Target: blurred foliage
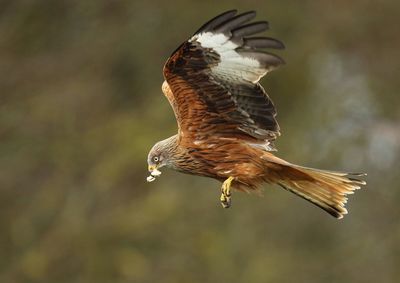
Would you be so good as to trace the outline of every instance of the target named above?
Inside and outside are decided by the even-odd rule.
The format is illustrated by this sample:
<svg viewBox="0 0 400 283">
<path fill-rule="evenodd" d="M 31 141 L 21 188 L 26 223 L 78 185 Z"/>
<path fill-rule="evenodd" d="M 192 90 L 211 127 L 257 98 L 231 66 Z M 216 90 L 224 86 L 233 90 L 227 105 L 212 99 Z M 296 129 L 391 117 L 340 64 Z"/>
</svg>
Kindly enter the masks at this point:
<svg viewBox="0 0 400 283">
<path fill-rule="evenodd" d="M 256 282 L 398 282 L 400 261 L 400 192 L 398 166 L 400 159 L 400 68 L 400 38 L 398 34 L 398 14 L 400 2 L 395 0 L 377 1 L 182 1 L 80 1 L 21 0 L 1 1 L 0 24 L 0 282 Z M 172 51 L 204 22 L 222 11 L 233 8 L 258 11 L 258 19 L 268 19 L 272 26 L 268 35 L 281 39 L 288 48 L 280 53 L 288 64 L 263 79 L 263 84 L 277 105 L 283 136 L 278 140 L 279 156 L 303 165 L 333 169 L 368 172 L 368 187 L 351 197 L 348 205 L 350 215 L 338 221 L 306 202 L 282 190 L 266 186 L 264 198 L 236 193 L 232 210 L 222 210 L 218 201 L 220 184 L 215 181 L 166 171 L 155 183 L 146 184 L 147 152 L 155 142 L 177 132 L 173 112 L 161 92 L 162 66 Z"/>
</svg>

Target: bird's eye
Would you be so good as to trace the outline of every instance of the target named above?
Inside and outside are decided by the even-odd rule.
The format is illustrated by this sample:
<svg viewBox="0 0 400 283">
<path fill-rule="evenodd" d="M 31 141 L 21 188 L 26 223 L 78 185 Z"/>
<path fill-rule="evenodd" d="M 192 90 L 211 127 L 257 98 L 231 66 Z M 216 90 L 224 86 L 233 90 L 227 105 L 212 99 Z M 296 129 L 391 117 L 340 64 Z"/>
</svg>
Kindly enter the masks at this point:
<svg viewBox="0 0 400 283">
<path fill-rule="evenodd" d="M 159 157 L 155 156 L 154 158 L 153 156 L 153 160 L 154 162 L 158 162 L 159 161 Z"/>
</svg>

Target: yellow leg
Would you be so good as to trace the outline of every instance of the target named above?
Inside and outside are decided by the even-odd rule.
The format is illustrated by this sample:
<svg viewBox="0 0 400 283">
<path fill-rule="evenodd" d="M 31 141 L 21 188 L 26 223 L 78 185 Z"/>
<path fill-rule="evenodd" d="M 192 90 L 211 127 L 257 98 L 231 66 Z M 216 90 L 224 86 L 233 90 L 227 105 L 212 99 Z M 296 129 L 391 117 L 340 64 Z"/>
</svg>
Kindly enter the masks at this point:
<svg viewBox="0 0 400 283">
<path fill-rule="evenodd" d="M 220 199 L 221 203 L 224 208 L 229 208 L 231 205 L 231 195 L 230 190 L 231 184 L 234 179 L 235 178 L 231 176 L 223 182 L 221 189 L 221 195 Z"/>
</svg>

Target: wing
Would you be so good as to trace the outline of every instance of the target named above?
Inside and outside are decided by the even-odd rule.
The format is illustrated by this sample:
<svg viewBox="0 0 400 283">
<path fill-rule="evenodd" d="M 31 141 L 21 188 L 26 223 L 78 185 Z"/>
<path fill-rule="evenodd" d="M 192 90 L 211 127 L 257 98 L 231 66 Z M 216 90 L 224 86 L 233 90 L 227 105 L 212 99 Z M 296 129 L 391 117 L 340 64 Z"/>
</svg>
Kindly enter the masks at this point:
<svg viewBox="0 0 400 283">
<path fill-rule="evenodd" d="M 211 136 L 242 139 L 271 150 L 273 149 L 272 141 L 279 135 L 279 127 L 275 118 L 276 112 L 274 105 L 258 81 L 268 72 L 285 62 L 277 56 L 262 50 L 263 48 L 284 49 L 283 44 L 278 40 L 266 37 L 250 37 L 267 29 L 269 24 L 264 21 L 245 24 L 255 17 L 256 13 L 252 11 L 235 16 L 237 11 L 228 11 L 214 18 L 201 27 L 189 40 L 185 42 L 173 53 L 164 66 L 164 75 L 166 82 L 163 86 L 163 90 L 174 110 L 178 122 L 180 135 L 198 141 L 206 139 Z"/>
</svg>

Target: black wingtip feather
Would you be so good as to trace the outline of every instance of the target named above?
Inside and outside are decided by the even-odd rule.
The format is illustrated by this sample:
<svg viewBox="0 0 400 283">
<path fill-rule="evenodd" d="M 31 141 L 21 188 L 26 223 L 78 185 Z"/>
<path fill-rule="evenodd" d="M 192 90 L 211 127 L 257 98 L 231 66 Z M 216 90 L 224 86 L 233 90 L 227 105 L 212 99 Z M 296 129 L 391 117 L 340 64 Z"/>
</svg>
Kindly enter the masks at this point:
<svg viewBox="0 0 400 283">
<path fill-rule="evenodd" d="M 244 47 L 256 49 L 257 48 L 264 48 L 279 49 L 283 49 L 285 48 L 284 44 L 280 41 L 276 39 L 268 37 L 251 37 L 249 38 L 244 38 Z"/>
<path fill-rule="evenodd" d="M 257 50 L 255 51 L 250 49 L 242 48 L 237 48 L 236 51 L 246 57 L 253 58 L 266 67 L 267 69 L 271 67 L 274 68 L 278 67 L 280 65 L 284 65 L 285 61 L 280 57 L 274 54 L 263 51 Z"/>
<path fill-rule="evenodd" d="M 194 34 L 198 34 L 204 32 L 210 31 L 222 23 L 232 18 L 237 14 L 237 10 L 235 9 L 233 9 L 225 12 L 213 18 L 207 22 L 197 30 Z"/>
<path fill-rule="evenodd" d="M 254 11 L 250 11 L 238 15 L 234 17 L 227 20 L 216 27 L 214 29 L 216 33 L 227 33 L 234 29 L 239 27 L 243 24 L 251 20 L 256 17 L 256 12 Z"/>
<path fill-rule="evenodd" d="M 240 38 L 262 32 L 268 29 L 269 27 L 269 25 L 267 21 L 257 21 L 259 22 L 255 22 L 245 25 L 244 25 L 233 30 L 232 31 L 232 38 Z"/>
<path fill-rule="evenodd" d="M 267 21 L 259 21 L 245 24 L 257 16 L 255 11 L 251 11 L 236 15 L 237 10 L 231 10 L 220 15 L 210 21 L 200 28 L 200 32 L 211 31 L 214 33 L 222 33 L 230 37 L 230 40 L 239 45 L 240 47 L 236 49 L 237 52 L 241 52 L 245 56 L 253 58 L 257 60 L 269 70 L 274 69 L 280 65 L 285 64 L 285 61 L 277 55 L 268 53 L 261 50 L 261 48 L 284 49 L 284 44 L 278 40 L 267 37 L 247 37 L 262 32 L 268 29 L 269 25 Z"/>
</svg>

